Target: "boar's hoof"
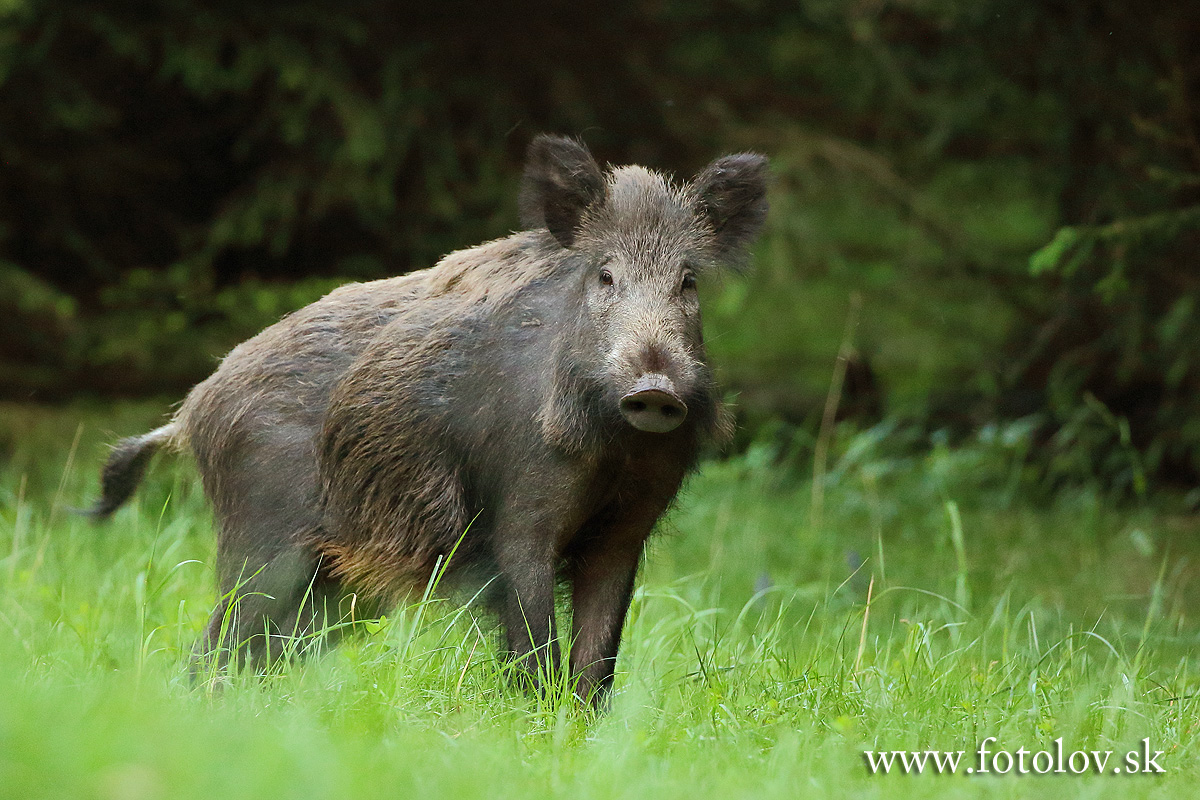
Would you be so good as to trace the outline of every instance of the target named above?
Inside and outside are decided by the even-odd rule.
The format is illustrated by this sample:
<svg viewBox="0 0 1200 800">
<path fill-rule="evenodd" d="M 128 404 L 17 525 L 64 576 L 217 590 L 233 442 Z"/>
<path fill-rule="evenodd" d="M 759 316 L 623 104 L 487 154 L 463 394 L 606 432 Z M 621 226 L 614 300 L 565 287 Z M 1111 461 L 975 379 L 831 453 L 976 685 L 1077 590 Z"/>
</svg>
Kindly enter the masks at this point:
<svg viewBox="0 0 1200 800">
<path fill-rule="evenodd" d="M 672 381 L 662 374 L 648 374 L 639 379 L 631 392 L 622 397 L 620 404 L 621 413 L 631 425 L 639 430 L 656 433 L 664 433 L 672 431 L 683 422 L 687 414 L 687 406 L 676 393 Z"/>
</svg>

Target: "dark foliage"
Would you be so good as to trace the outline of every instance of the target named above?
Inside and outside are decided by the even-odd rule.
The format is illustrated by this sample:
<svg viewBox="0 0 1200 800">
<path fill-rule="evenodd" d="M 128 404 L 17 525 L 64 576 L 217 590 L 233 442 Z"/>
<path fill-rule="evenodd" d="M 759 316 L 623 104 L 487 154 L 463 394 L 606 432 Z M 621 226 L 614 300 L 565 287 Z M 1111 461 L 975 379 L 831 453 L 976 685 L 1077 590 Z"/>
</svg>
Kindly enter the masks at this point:
<svg viewBox="0 0 1200 800">
<path fill-rule="evenodd" d="M 933 426 L 974 426 L 988 419 L 1035 414 L 1041 421 L 1041 463 L 1049 477 L 1094 474 L 1138 492 L 1153 475 L 1194 481 L 1200 474 L 1200 271 L 1193 262 L 1200 239 L 1199 17 L 1186 2 L 1080 3 L 712 0 L 546 6 L 542 4 L 226 3 L 189 0 L 151 5 L 17 0 L 0 8 L 0 395 L 36 398 L 183 391 L 235 342 L 341 281 L 399 274 L 517 226 L 516 183 L 523 152 L 536 132 L 581 135 L 605 160 L 644 163 L 690 175 L 718 152 L 742 149 L 768 153 L 776 167 L 774 209 L 760 263 L 771 298 L 799 313 L 816 313 L 820 285 L 865 295 L 865 328 L 890 310 L 927 323 L 935 356 L 888 362 L 889 330 L 865 336 L 857 357 L 872 397 L 847 396 L 846 406 L 922 416 Z M 816 419 L 824 382 L 796 378 L 794 350 L 786 326 L 757 322 L 759 356 L 729 360 L 748 418 Z M 940 358 L 941 367 L 912 389 L 912 366 Z M 740 313 L 767 320 L 766 308 L 748 301 Z"/>
</svg>

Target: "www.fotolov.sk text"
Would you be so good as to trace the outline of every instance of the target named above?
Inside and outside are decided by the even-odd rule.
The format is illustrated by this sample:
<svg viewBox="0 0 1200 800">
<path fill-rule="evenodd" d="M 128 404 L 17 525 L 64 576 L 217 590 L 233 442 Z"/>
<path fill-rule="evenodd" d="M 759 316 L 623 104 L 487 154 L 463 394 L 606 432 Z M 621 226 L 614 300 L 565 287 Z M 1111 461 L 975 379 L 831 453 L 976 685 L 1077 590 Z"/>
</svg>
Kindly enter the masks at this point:
<svg viewBox="0 0 1200 800">
<path fill-rule="evenodd" d="M 1078 750 L 1068 753 L 1064 751 L 1062 738 L 1055 739 L 1051 749 L 1034 751 L 1021 747 L 1015 750 L 993 749 L 997 737 L 986 737 L 974 753 L 974 763 L 963 770 L 966 774 L 1022 775 L 1071 774 L 1160 774 L 1166 771 L 1158 762 L 1165 751 L 1151 750 L 1149 738 L 1142 739 L 1140 748 L 1117 755 L 1117 760 L 1113 761 L 1114 751 Z M 957 774 L 967 752 L 931 750 L 921 751 L 895 750 L 891 751 L 864 751 L 864 760 L 869 774 L 888 774 L 894 770 L 901 774 L 923 774 L 927 769 L 934 774 Z"/>
</svg>

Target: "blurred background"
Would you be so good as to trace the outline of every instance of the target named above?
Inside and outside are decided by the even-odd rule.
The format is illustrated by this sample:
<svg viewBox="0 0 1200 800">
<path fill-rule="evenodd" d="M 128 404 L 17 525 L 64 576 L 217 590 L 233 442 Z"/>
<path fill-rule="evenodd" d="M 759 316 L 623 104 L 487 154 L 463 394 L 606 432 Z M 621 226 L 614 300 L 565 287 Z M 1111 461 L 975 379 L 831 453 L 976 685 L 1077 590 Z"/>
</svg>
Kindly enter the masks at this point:
<svg viewBox="0 0 1200 800">
<path fill-rule="evenodd" d="M 706 287 L 709 348 L 742 418 L 737 449 L 759 444 L 769 459 L 808 468 L 826 415 L 903 451 L 987 436 L 1013 451 L 1023 485 L 1052 492 L 1066 483 L 1098 484 L 1123 497 L 1175 487 L 1200 506 L 1200 267 L 1200 17 L 1188 3 L 982 0 L 707 0 L 587 3 L 163 2 L 152 4 L 0 0 L 0 399 L 22 403 L 106 402 L 120 398 L 179 399 L 233 345 L 341 283 L 399 275 L 517 227 L 516 194 L 525 146 L 538 131 L 579 135 L 602 161 L 645 164 L 686 178 L 718 155 L 750 148 L 773 159 L 772 211 L 753 274 Z"/>
</svg>

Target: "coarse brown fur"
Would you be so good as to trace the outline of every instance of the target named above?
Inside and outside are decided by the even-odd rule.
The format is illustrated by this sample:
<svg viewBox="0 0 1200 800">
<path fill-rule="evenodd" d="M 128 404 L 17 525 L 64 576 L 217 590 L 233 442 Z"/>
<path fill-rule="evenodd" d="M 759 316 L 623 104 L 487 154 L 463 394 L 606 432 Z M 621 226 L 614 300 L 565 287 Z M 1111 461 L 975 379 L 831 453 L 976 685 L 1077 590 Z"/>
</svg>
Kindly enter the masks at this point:
<svg viewBox="0 0 1200 800">
<path fill-rule="evenodd" d="M 735 263 L 762 223 L 765 159 L 747 154 L 720 159 L 683 187 L 639 166 L 601 171 L 580 143 L 540 136 L 531 147 L 521 202 L 527 231 L 451 254 L 429 269 L 398 278 L 344 286 L 236 347 L 210 377 L 194 388 L 169 426 L 119 444 L 105 473 L 104 495 L 94 511 L 104 517 L 129 495 L 154 448 L 164 443 L 193 451 L 218 523 L 218 577 L 222 597 L 196 650 L 196 664 L 222 662 L 231 646 L 259 661 L 274 659 L 283 645 L 333 622 L 374 614 L 424 586 L 442 564 L 449 584 L 490 580 L 489 598 L 506 630 L 506 650 L 535 682 L 558 668 L 553 599 L 555 585 L 564 580 L 572 589 L 571 670 L 582 694 L 598 702 L 611 683 L 621 629 L 644 542 L 694 464 L 701 442 L 729 433 L 703 349 L 694 279 L 719 263 Z"/>
</svg>

